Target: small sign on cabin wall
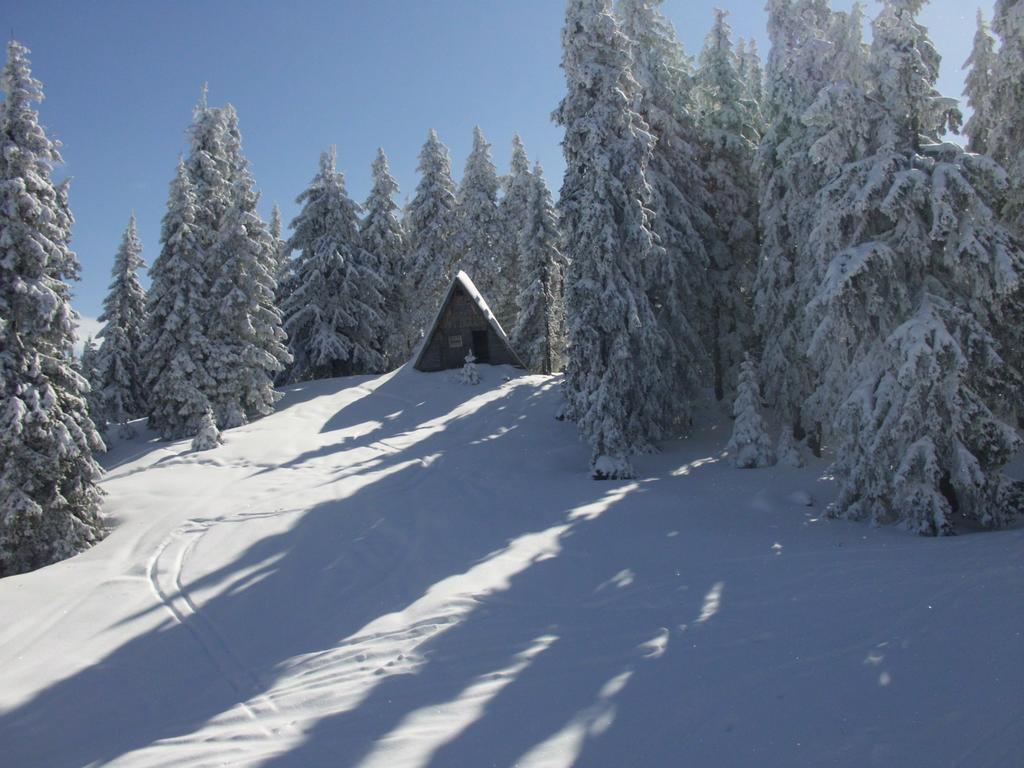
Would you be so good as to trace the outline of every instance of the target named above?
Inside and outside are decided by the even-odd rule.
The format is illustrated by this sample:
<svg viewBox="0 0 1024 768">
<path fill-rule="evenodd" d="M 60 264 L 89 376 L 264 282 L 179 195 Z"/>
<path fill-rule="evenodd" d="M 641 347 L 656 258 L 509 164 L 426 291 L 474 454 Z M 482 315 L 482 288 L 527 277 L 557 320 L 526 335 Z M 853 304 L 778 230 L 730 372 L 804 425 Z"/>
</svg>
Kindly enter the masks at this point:
<svg viewBox="0 0 1024 768">
<path fill-rule="evenodd" d="M 448 339 L 450 348 L 463 348 L 463 339 L 462 335 L 450 335 Z"/>
</svg>

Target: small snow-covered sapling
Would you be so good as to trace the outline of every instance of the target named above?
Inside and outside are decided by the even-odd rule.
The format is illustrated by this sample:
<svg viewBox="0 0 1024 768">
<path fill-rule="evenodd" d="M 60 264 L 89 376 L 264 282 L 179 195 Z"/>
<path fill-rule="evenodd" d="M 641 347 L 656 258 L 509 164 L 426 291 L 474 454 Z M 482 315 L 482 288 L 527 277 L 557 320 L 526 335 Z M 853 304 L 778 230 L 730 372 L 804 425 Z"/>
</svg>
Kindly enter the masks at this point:
<svg viewBox="0 0 1024 768">
<path fill-rule="evenodd" d="M 193 451 L 202 451 L 211 450 L 219 446 L 223 441 L 220 431 L 218 429 L 211 410 L 207 409 L 203 416 L 197 433 L 193 439 L 191 447 Z"/>
<path fill-rule="evenodd" d="M 466 357 L 464 366 L 459 376 L 459 381 L 464 384 L 471 385 L 476 385 L 480 383 L 480 374 L 475 362 L 476 360 L 471 349 Z"/>
</svg>

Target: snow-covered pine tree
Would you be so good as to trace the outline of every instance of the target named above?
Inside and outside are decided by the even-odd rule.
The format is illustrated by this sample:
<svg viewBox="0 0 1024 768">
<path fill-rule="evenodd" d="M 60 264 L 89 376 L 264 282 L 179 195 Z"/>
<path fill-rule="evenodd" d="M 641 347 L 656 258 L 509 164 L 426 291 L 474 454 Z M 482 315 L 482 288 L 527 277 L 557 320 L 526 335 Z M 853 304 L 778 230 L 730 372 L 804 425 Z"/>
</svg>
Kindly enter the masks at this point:
<svg viewBox="0 0 1024 768">
<path fill-rule="evenodd" d="M 1021 496 L 1000 470 L 1022 443 L 1012 428 L 993 414 L 992 403 L 1010 386 L 1020 388 L 1019 372 L 1003 359 L 992 330 L 1004 322 L 1008 296 L 1018 286 L 1024 266 L 1024 254 L 993 214 L 988 191 L 997 187 L 998 166 L 939 138 L 959 117 L 954 100 L 942 98 L 935 90 L 939 58 L 916 14 L 920 0 L 886 0 L 874 24 L 870 59 L 871 87 L 858 111 L 864 129 L 847 131 L 870 136 L 869 150 L 845 165 L 818 198 L 820 221 L 812 232 L 811 247 L 829 265 L 810 310 L 817 324 L 810 351 L 821 381 L 814 398 L 818 412 L 834 414 L 830 430 L 838 439 L 836 470 L 841 489 L 831 514 L 880 522 L 900 521 L 923 534 L 949 534 L 963 518 L 988 528 L 1004 525 L 1017 514 Z"/>
<path fill-rule="evenodd" d="M 336 155 L 333 147 L 321 155 L 319 172 L 297 200 L 303 209 L 292 223 L 291 249 L 299 252 L 296 263 L 296 286 L 285 308 L 285 324 L 294 361 L 291 378 L 295 381 L 381 371 L 385 364 L 381 346 L 384 335 L 384 283 L 377 268 L 376 258 L 365 249 L 359 230 L 359 207 L 346 193 L 343 174 L 336 170 Z"/>
<path fill-rule="evenodd" d="M 6 95 L 0 110 L 0 389 L 0 576 L 20 573 L 63 559 L 87 548 L 102 537 L 100 470 L 92 455 L 104 446 L 88 414 L 88 385 L 73 361 L 73 343 L 77 316 L 71 306 L 68 280 L 78 279 L 78 263 L 68 244 L 72 222 L 66 199 L 66 187 L 55 188 L 50 178 L 53 165 L 61 162 L 58 144 L 46 137 L 33 104 L 43 100 L 42 86 L 32 76 L 25 46 L 11 40 L 0 86 Z"/>
<path fill-rule="evenodd" d="M 631 455 L 650 449 L 661 433 L 662 414 L 657 407 L 665 384 L 660 367 L 666 346 L 647 295 L 643 267 L 657 247 L 650 229 L 651 212 L 647 206 L 651 193 L 645 177 L 655 140 L 634 107 L 638 86 L 630 71 L 629 41 L 620 31 L 609 0 L 569 0 L 562 37 L 563 51 L 562 67 L 567 81 L 567 93 L 553 116 L 566 129 L 562 144 L 567 166 L 560 202 L 569 263 L 566 281 L 566 302 L 569 351 L 565 382 L 568 415 L 576 420 L 582 436 L 592 445 L 591 472 L 596 479 L 632 477 Z"/>
<path fill-rule="evenodd" d="M 1000 208 L 1002 219 L 1019 240 L 1024 241 L 1024 3 L 1019 0 L 996 0 L 993 27 L 1000 40 L 1000 46 L 993 67 L 990 110 L 992 114 L 987 151 L 1008 173 L 1008 186 Z M 1024 283 L 1013 296 L 1008 320 L 1000 329 L 999 335 L 1004 356 L 1010 359 L 1017 370 L 1024 370 Z M 1016 411 L 1019 426 L 1024 430 L 1024 386 L 1020 388 L 1008 397 Z"/>
<path fill-rule="evenodd" d="M 993 118 L 992 89 L 995 60 L 995 41 L 985 20 L 982 11 L 977 9 L 977 29 L 973 42 L 972 52 L 963 67 L 968 70 L 965 80 L 964 96 L 968 105 L 972 110 L 972 114 L 964 126 L 964 133 L 969 139 L 968 148 L 972 153 L 987 154 L 990 123 Z"/>
<path fill-rule="evenodd" d="M 457 203 L 455 186 L 451 176 L 451 167 L 448 149 L 439 139 L 435 130 L 431 129 L 419 157 L 418 169 L 421 175 L 415 195 L 406 212 L 406 229 L 409 240 L 409 252 L 408 271 L 411 288 L 410 312 L 411 346 L 415 346 L 433 318 L 453 277 L 456 254 L 452 241 Z"/>
<path fill-rule="evenodd" d="M 400 189 L 390 172 L 388 161 L 383 149 L 379 149 L 372 166 L 373 186 L 364 207 L 366 214 L 361 224 L 362 247 L 379 263 L 384 298 L 383 347 L 386 370 L 398 368 L 410 355 L 408 325 L 410 295 L 406 272 L 407 241 L 394 197 Z"/>
<path fill-rule="evenodd" d="M 804 461 L 790 425 L 784 424 L 782 427 L 776 450 L 777 463 L 786 466 L 797 468 L 804 466 Z"/>
<path fill-rule="evenodd" d="M 734 390 L 739 365 L 752 337 L 751 297 L 758 255 L 758 205 L 753 165 L 754 153 L 759 139 L 753 106 L 746 96 L 746 86 L 739 76 L 725 12 L 716 9 L 715 22 L 702 50 L 695 92 L 705 143 L 704 165 L 712 194 L 714 215 L 723 237 L 712 246 L 710 256 L 713 331 L 710 340 L 715 395 L 720 401 Z"/>
<path fill-rule="evenodd" d="M 738 468 L 759 468 L 769 466 L 775 463 L 775 458 L 765 424 L 760 413 L 760 395 L 755 364 L 751 360 L 748 355 L 742 363 L 738 380 L 737 392 L 733 408 L 734 422 L 732 434 L 726 448 L 731 463 Z"/>
<path fill-rule="evenodd" d="M 763 135 L 767 127 L 765 119 L 764 88 L 764 71 L 756 39 L 750 39 L 747 43 L 746 50 L 742 53 L 741 68 L 745 97 L 750 103 L 754 118 L 755 129 L 759 138 Z"/>
<path fill-rule="evenodd" d="M 272 207 L 271 214 L 268 226 L 268 233 L 274 245 L 276 266 L 274 273 L 275 279 L 280 281 L 281 276 L 287 272 L 285 261 L 290 257 L 286 247 L 286 241 L 281 237 L 282 231 L 282 223 L 280 210 L 278 205 L 275 202 Z"/>
<path fill-rule="evenodd" d="M 210 279 L 215 276 L 218 265 L 215 248 L 224 219 L 232 200 L 232 172 L 228 157 L 226 116 L 224 110 L 210 107 L 207 100 L 207 89 L 204 84 L 199 101 L 193 111 L 193 120 L 189 129 L 190 147 L 186 162 L 189 178 L 195 198 L 195 217 L 194 230 L 197 245 Z"/>
<path fill-rule="evenodd" d="M 518 314 L 518 299 L 522 286 L 520 271 L 520 240 L 526 221 L 532 182 L 529 160 L 521 139 L 517 133 L 513 138 L 509 175 L 503 178 L 504 195 L 499 205 L 500 227 L 500 258 L 499 271 L 500 279 L 491 299 L 496 316 L 503 329 L 515 328 Z"/>
<path fill-rule="evenodd" d="M 456 270 L 461 269 L 469 274 L 474 283 L 490 302 L 496 295 L 505 276 L 499 276 L 500 223 L 497 197 L 499 182 L 494 164 L 491 159 L 491 147 L 478 125 L 473 132 L 473 146 L 467 161 L 458 192 L 453 245 L 457 259 Z"/>
<path fill-rule="evenodd" d="M 259 196 L 242 149 L 237 114 L 231 104 L 222 109 L 224 164 L 230 184 L 228 195 L 229 203 L 211 249 L 207 253 L 207 270 L 212 279 L 210 325 L 207 332 L 211 355 L 206 366 L 215 383 L 210 398 L 219 426 L 229 428 L 246 423 L 249 419 L 270 414 L 281 394 L 273 388 L 274 377 L 291 362 L 276 300 L 277 246 L 256 210 Z"/>
<path fill-rule="evenodd" d="M 707 246 L 721 238 L 711 216 L 713 202 L 706 176 L 701 168 L 701 140 L 694 115 L 692 67 L 676 37 L 674 29 L 659 11 L 662 0 L 619 0 L 618 13 L 624 34 L 630 39 L 632 69 L 639 85 L 637 110 L 657 140 L 646 175 L 652 191 L 653 230 L 662 249 L 653 251 L 644 267 L 648 294 L 668 346 L 665 363 L 667 387 L 662 391 L 663 401 L 660 405 L 669 425 L 685 424 L 710 377 L 710 357 L 703 340 L 713 332 Z"/>
<path fill-rule="evenodd" d="M 476 358 L 471 349 L 464 359 L 464 365 L 460 372 L 458 379 L 460 383 L 468 385 L 476 385 L 480 383 L 480 373 L 476 363 Z"/>
<path fill-rule="evenodd" d="M 760 258 L 755 284 L 754 307 L 755 327 L 762 342 L 761 377 L 767 402 L 773 406 L 783 422 L 791 425 L 801 439 L 807 431 L 812 448 L 818 449 L 820 429 L 806 413 L 805 403 L 813 388 L 813 371 L 806 356 L 809 334 L 805 306 L 816 287 L 816 271 L 806 243 L 816 219 L 816 194 L 825 185 L 825 169 L 810 159 L 810 152 L 820 135 L 820 128 L 805 123 L 804 117 L 822 90 L 837 80 L 856 81 L 860 75 L 837 71 L 832 62 L 834 30 L 850 28 L 861 19 L 856 6 L 844 25 L 843 14 L 832 14 L 827 0 L 768 0 L 768 32 L 772 44 L 767 61 L 765 111 L 768 126 L 757 151 L 756 164 L 760 194 Z"/>
<path fill-rule="evenodd" d="M 89 390 L 86 399 L 89 415 L 99 433 L 105 432 L 107 424 L 100 382 L 101 378 L 98 357 L 98 346 L 91 336 L 83 342 L 83 349 L 80 360 L 80 368 L 81 374 L 89 385 Z"/>
<path fill-rule="evenodd" d="M 145 337 L 145 321 L 146 295 L 139 281 L 138 271 L 145 266 L 142 256 L 142 245 L 138 237 L 135 215 L 132 213 L 115 258 L 112 270 L 112 280 L 98 321 L 106 323 L 98 335 L 103 339 L 97 360 L 100 376 L 99 381 L 106 419 L 120 425 L 122 434 L 130 436 L 132 432 L 127 422 L 143 415 L 146 410 L 146 389 L 144 381 L 143 348 Z"/>
<path fill-rule="evenodd" d="M 191 444 L 191 449 L 197 452 L 202 451 L 213 450 L 223 443 L 223 439 L 220 432 L 217 427 L 215 418 L 211 409 L 207 409 L 201 418 L 199 426 Z"/>
<path fill-rule="evenodd" d="M 145 378 L 149 410 L 149 425 L 166 439 L 179 438 L 197 434 L 203 414 L 211 407 L 207 394 L 213 390 L 213 381 L 206 368 L 209 357 L 209 342 L 206 336 L 206 319 L 210 310 L 208 281 L 196 230 L 196 199 L 185 162 L 179 158 L 175 179 L 171 182 L 166 212 L 162 220 L 161 250 L 150 271 L 151 286 L 147 296 L 145 370 Z"/>
<path fill-rule="evenodd" d="M 548 374 L 561 370 L 564 342 L 560 335 L 564 324 L 564 307 L 562 301 L 562 280 L 565 264 L 559 249 L 560 235 L 556 213 L 550 193 L 544 180 L 541 166 L 537 164 L 532 174 L 524 226 L 520 233 L 520 270 L 521 284 L 518 302 L 518 320 L 511 334 L 512 344 L 532 372 Z"/>
<path fill-rule="evenodd" d="M 993 69 L 991 92 L 992 115 L 988 139 L 988 152 L 1009 173 L 1010 187 L 1002 208 L 1003 219 L 1019 238 L 1024 238 L 1024 0 L 997 0 L 994 13 L 993 27 L 1001 42 Z"/>
</svg>

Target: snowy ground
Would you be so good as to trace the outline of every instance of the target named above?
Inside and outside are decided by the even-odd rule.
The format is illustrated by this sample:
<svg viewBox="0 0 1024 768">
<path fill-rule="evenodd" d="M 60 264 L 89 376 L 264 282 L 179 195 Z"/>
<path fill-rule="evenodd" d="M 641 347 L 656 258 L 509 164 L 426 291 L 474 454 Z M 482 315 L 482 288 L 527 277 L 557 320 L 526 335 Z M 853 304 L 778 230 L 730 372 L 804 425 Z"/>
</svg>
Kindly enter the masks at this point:
<svg viewBox="0 0 1024 768">
<path fill-rule="evenodd" d="M 1004 768 L 1024 764 L 1024 529 L 935 540 L 819 518 L 832 489 L 821 467 L 738 471 L 719 460 L 726 427 L 709 428 L 639 464 L 642 480 L 599 484 L 585 477 L 587 453 L 572 425 L 556 422 L 557 386 L 543 377 L 500 378 L 511 370 L 483 366 L 481 387 L 454 385 L 450 375 L 403 371 L 390 377 L 321 382 L 293 389 L 274 416 L 227 434 L 223 449 L 194 455 L 185 443 L 121 442 L 107 458 L 108 507 L 116 528 L 103 544 L 68 562 L 0 582 L 0 765 L 16 768 L 79 766 L 560 766 L 864 766 Z"/>
</svg>

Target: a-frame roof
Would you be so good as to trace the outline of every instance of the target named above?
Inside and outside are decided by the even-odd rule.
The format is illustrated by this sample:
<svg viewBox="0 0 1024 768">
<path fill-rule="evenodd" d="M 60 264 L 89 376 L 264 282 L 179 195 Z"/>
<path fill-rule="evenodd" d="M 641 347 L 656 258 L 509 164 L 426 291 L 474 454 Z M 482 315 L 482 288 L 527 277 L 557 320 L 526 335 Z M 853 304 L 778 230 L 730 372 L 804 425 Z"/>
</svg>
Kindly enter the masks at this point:
<svg viewBox="0 0 1024 768">
<path fill-rule="evenodd" d="M 508 337 L 484 298 L 471 279 L 465 272 L 460 270 L 453 279 L 446 292 L 428 332 L 423 338 L 413 366 L 418 369 L 434 335 L 437 331 L 445 311 L 455 292 L 456 286 L 460 285 L 484 316 L 492 329 L 506 346 L 511 355 L 520 367 L 526 368 L 512 346 Z"/>
</svg>

